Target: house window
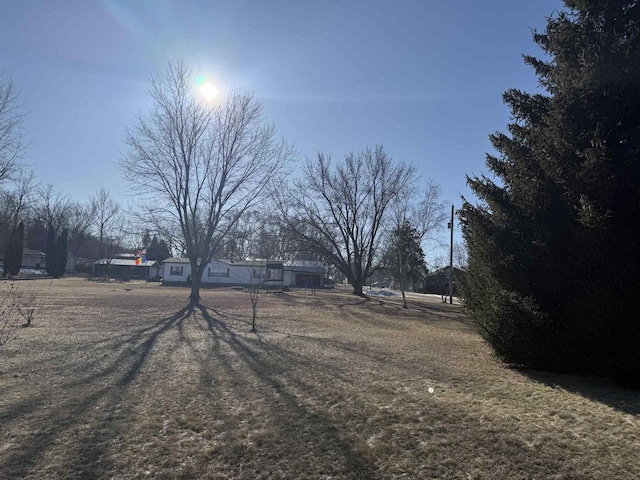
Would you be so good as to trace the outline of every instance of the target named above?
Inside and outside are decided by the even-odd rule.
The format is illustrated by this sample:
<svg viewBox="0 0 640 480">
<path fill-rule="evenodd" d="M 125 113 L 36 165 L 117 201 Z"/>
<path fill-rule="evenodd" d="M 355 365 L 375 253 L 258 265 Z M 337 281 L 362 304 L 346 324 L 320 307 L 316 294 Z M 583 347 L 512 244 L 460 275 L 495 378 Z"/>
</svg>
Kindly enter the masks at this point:
<svg viewBox="0 0 640 480">
<path fill-rule="evenodd" d="M 267 270 L 267 276 L 268 280 L 282 280 L 283 276 L 283 270 L 279 269 L 271 269 Z"/>
<path fill-rule="evenodd" d="M 262 275 L 259 269 L 255 269 L 254 267 L 253 272 L 253 278 L 260 279 L 262 278 Z"/>
<path fill-rule="evenodd" d="M 171 266 L 170 269 L 170 276 L 182 276 L 183 274 L 183 266 Z"/>
<path fill-rule="evenodd" d="M 217 270 L 210 268 L 208 268 L 208 277 L 211 278 L 228 278 L 229 276 L 229 269 L 223 270 Z"/>
</svg>

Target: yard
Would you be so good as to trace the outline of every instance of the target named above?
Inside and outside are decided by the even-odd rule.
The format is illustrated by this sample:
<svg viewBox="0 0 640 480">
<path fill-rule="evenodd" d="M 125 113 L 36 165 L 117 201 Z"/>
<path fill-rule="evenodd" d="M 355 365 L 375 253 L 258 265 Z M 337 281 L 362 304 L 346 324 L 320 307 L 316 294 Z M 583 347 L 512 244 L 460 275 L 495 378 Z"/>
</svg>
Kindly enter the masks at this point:
<svg viewBox="0 0 640 480">
<path fill-rule="evenodd" d="M 402 310 L 399 299 L 377 297 L 366 300 L 352 296 L 347 290 L 262 294 L 258 315 L 258 334 L 250 333 L 251 310 L 248 294 L 232 289 L 204 290 L 201 305 L 188 309 L 188 290 L 141 282 L 115 283 L 71 279 L 19 281 L 21 288 L 36 283 L 42 288 L 40 313 L 31 328 L 18 329 L 18 338 L 0 351 L 0 478 L 61 479 L 95 478 L 318 479 L 457 478 L 461 479 L 640 478 L 640 393 L 607 384 L 604 380 L 513 370 L 496 362 L 457 305 L 443 305 L 439 299 L 411 297 L 409 310 Z"/>
</svg>

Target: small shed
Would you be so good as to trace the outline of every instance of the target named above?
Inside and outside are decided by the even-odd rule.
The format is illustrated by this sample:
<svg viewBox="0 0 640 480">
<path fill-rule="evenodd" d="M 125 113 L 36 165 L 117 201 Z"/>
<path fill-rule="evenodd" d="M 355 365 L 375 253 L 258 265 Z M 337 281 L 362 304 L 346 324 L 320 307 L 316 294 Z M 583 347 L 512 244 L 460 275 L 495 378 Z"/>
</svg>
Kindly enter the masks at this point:
<svg viewBox="0 0 640 480">
<path fill-rule="evenodd" d="M 68 252 L 67 262 L 66 267 L 66 271 L 68 272 L 72 272 L 76 271 L 77 265 L 77 259 L 75 255 L 71 252 Z"/>
<path fill-rule="evenodd" d="M 137 265 L 135 259 L 101 259 L 93 263 L 92 277 L 104 277 L 128 279 L 154 279 L 158 277 L 159 273 L 159 267 L 156 261 L 139 262 Z"/>
<path fill-rule="evenodd" d="M 424 293 L 433 294 L 449 294 L 450 267 L 443 267 L 429 274 L 425 279 Z M 454 286 L 454 296 L 459 295 L 459 286 L 463 284 L 466 276 L 465 272 L 455 267 L 453 268 Z"/>
<path fill-rule="evenodd" d="M 36 268 L 36 269 L 44 267 L 46 255 L 42 252 L 37 250 L 33 250 L 28 248 L 24 248 L 23 250 L 22 267 L 25 268 Z"/>
</svg>

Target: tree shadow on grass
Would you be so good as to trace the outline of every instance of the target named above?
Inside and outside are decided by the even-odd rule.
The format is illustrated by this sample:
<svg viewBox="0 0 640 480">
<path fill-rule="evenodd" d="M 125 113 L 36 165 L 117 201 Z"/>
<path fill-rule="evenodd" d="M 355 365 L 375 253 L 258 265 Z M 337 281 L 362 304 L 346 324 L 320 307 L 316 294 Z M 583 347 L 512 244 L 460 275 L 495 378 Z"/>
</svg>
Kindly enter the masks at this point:
<svg viewBox="0 0 640 480">
<path fill-rule="evenodd" d="M 640 416 L 640 391 L 625 388 L 618 385 L 606 378 L 573 374 L 563 374 L 513 367 L 521 374 L 534 381 L 555 389 L 559 389 L 576 394 L 588 399 L 608 406 L 618 411 L 635 416 Z"/>
<path fill-rule="evenodd" d="M 323 292 L 322 296 L 321 294 L 314 295 L 310 292 L 294 291 L 296 292 L 283 292 L 279 296 L 285 303 L 291 306 L 305 306 L 309 307 L 322 306 L 326 306 L 326 299 L 325 295 L 330 292 Z"/>
<path fill-rule="evenodd" d="M 58 386 L 47 384 L 37 397 L 15 403 L 2 410 L 0 420 L 4 430 L 18 436 L 18 445 L 2 456 L 1 470 L 9 479 L 40 475 L 46 466 L 48 474 L 76 478 L 110 478 L 133 466 L 116 463 L 111 454 L 131 427 L 128 422 L 133 421 L 136 405 L 131 403 L 130 390 L 139 377 L 149 356 L 161 355 L 160 362 L 171 357 L 171 351 L 187 347 L 199 364 L 199 390 L 208 406 L 216 409 L 216 418 L 228 418 L 230 426 L 238 419 L 224 399 L 226 394 L 248 405 L 257 400 L 265 402 L 272 431 L 263 434 L 266 443 L 258 448 L 269 460 L 255 458 L 238 440 L 225 450 L 231 465 L 252 462 L 257 473 L 262 467 L 275 468 L 274 475 L 281 469 L 295 475 L 297 471 L 309 472 L 305 464 L 310 456 L 317 457 L 314 468 L 346 478 L 378 479 L 378 473 L 370 458 L 351 443 L 340 427 L 308 405 L 322 397 L 313 381 L 298 377 L 297 372 L 321 372 L 323 378 L 331 376 L 343 382 L 349 382 L 337 372 L 330 372 L 332 365 L 292 352 L 255 335 L 236 331 L 250 325 L 237 319 L 221 320 L 221 316 L 202 304 L 188 304 L 173 314 L 125 333 L 84 343 L 81 348 L 86 352 L 84 367 L 61 379 Z M 170 458 L 171 454 L 161 457 L 165 444 L 156 443 L 152 454 L 159 458 Z M 193 328 L 207 332 L 209 346 L 204 346 Z M 269 445 L 271 440 L 282 442 L 286 448 L 277 449 L 273 455 Z M 62 356 L 56 364 L 60 373 L 69 366 Z M 62 456 L 50 465 L 51 456 L 64 445 Z M 162 340 L 160 353 L 157 348 L 160 338 L 172 331 L 171 341 Z M 165 399 L 157 398 L 159 408 L 166 407 Z M 221 377 L 225 377 L 227 391 L 222 390 Z M 195 472 L 193 479 L 204 473 Z"/>
<path fill-rule="evenodd" d="M 434 302 L 419 302 L 408 300 L 406 310 L 402 306 L 401 299 L 395 300 L 381 299 L 377 299 L 380 305 L 387 307 L 395 308 L 398 313 L 405 312 L 421 313 L 429 315 L 429 319 L 441 321 L 452 321 L 466 324 L 470 324 L 469 318 L 465 315 L 463 310 L 458 305 L 441 304 Z"/>
<path fill-rule="evenodd" d="M 348 441 L 340 430 L 333 422 L 305 404 L 305 400 L 300 398 L 300 393 L 304 391 L 304 396 L 312 399 L 319 395 L 313 386 L 287 373 L 300 368 L 310 371 L 319 368 L 330 368 L 320 366 L 317 362 L 297 356 L 277 345 L 268 343 L 258 336 L 248 334 L 244 336 L 237 334 L 224 322 L 211 315 L 216 312 L 199 303 L 197 307 L 215 344 L 219 347 L 223 345 L 227 347 L 231 357 L 224 354 L 221 348 L 211 348 L 211 357 L 206 361 L 219 363 L 231 376 L 239 376 L 230 365 L 232 361 L 241 361 L 264 388 L 270 389 L 273 393 L 269 408 L 273 419 L 272 424 L 278 431 L 274 438 L 287 444 L 286 461 L 290 463 L 300 462 L 302 457 L 311 453 L 324 470 L 337 469 L 343 473 L 349 472 L 346 478 L 378 479 L 378 472 L 367 457 Z M 239 385 L 234 393 L 242 396 Z M 250 380 L 238 378 L 240 382 Z"/>
<path fill-rule="evenodd" d="M 140 372 L 143 365 L 160 336 L 194 313 L 194 304 L 189 304 L 175 313 L 133 333 L 125 338 L 121 337 L 104 347 L 115 352 L 120 347 L 120 351 L 116 356 L 90 366 L 94 373 L 61 385 L 59 389 L 72 390 L 76 393 L 53 407 L 47 404 L 50 399 L 45 391 L 38 399 L 30 399 L 19 403 L 2 412 L 0 422 L 5 428 L 29 415 L 36 417 L 38 428 L 25 433 L 20 445 L 3 460 L 2 471 L 6 478 L 22 478 L 28 475 L 63 434 L 77 430 L 76 434 L 70 434 L 75 440 L 77 447 L 66 460 L 65 475 L 69 478 L 91 478 L 97 476 L 106 476 L 112 467 L 105 454 L 111 440 L 119 435 L 121 426 L 116 417 L 124 418 L 127 407 L 124 401 L 127 389 Z M 139 343 L 137 349 L 121 348 L 132 342 Z M 86 429 L 86 416 L 93 419 Z M 87 344 L 85 348 L 91 349 L 93 345 Z"/>
</svg>

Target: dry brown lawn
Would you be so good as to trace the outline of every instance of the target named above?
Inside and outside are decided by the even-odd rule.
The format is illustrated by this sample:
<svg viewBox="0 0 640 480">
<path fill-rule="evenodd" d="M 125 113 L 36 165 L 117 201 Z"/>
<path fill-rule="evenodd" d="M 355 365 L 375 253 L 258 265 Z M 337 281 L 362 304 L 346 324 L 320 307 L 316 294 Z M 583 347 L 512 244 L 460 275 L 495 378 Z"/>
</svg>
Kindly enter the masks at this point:
<svg viewBox="0 0 640 480">
<path fill-rule="evenodd" d="M 250 333 L 250 303 L 247 293 L 230 289 L 204 290 L 201 306 L 187 307 L 188 290 L 141 283 L 104 283 L 72 278 L 54 281 L 42 294 L 42 307 L 33 327 L 20 329 L 17 339 L 0 352 L 0 478 L 56 479 L 147 478 L 215 479 L 390 479 L 394 478 L 525 479 L 640 479 L 640 395 L 597 379 L 517 371 L 498 364 L 459 308 L 435 300 L 411 298 L 410 309 L 404 311 L 396 299 L 358 299 L 344 290 L 261 295 L 257 334 Z"/>
</svg>

